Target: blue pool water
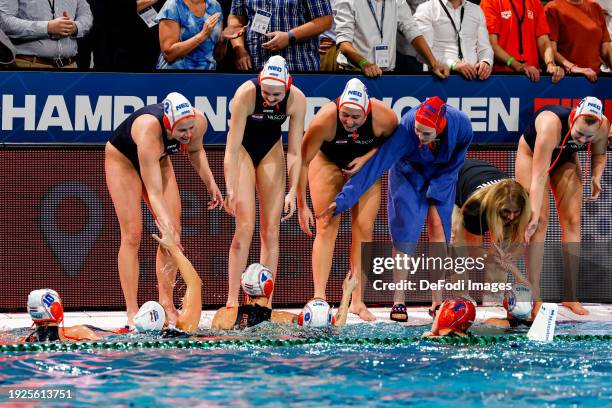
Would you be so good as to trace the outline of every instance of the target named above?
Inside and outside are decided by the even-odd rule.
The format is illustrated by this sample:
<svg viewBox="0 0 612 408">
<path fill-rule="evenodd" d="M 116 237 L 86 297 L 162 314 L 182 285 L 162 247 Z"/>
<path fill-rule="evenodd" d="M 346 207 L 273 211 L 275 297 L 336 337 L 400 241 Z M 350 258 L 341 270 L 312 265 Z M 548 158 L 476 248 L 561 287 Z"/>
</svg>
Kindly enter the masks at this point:
<svg viewBox="0 0 612 408">
<path fill-rule="evenodd" d="M 0 384 L 3 390 L 24 385 L 49 386 L 60 384 L 71 385 L 76 392 L 75 405 L 90 406 L 287 406 L 309 407 L 334 405 L 373 406 L 492 406 L 516 405 L 559 406 L 575 405 L 599 407 L 612 404 L 612 342 L 599 341 L 563 342 L 540 344 L 521 341 L 491 346 L 448 346 L 422 342 L 404 346 L 369 346 L 322 344 L 273 348 L 239 347 L 221 350 L 163 350 L 20 353 L 0 353 Z M 408 337 L 420 335 L 425 329 L 388 324 L 364 325 L 347 326 L 340 334 L 344 337 Z M 558 324 L 558 334 L 608 334 L 612 332 L 612 323 Z M 268 324 L 246 334 L 257 338 L 277 336 L 279 332 L 293 336 L 318 335 L 322 333 L 302 332 Z M 476 334 L 500 334 L 491 329 L 475 328 Z M 0 403 L 8 403 L 7 394 L 3 392 Z"/>
</svg>

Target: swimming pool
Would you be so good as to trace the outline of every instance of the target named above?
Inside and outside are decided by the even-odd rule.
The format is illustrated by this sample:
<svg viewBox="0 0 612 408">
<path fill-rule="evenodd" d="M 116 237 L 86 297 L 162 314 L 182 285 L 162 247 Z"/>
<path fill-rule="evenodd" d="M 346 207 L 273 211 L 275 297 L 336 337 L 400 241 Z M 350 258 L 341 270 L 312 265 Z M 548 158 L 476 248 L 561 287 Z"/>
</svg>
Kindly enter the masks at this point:
<svg viewBox="0 0 612 408">
<path fill-rule="evenodd" d="M 390 406 L 410 404 L 416 406 L 485 406 L 505 404 L 563 406 L 567 405 L 600 406 L 609 404 L 612 397 L 612 341 L 557 342 L 542 344 L 522 341 L 485 346 L 453 346 L 424 342 L 401 345 L 360 345 L 323 343 L 294 346 L 261 347 L 239 346 L 208 350 L 148 349 L 120 351 L 111 350 L 30 353 L 14 352 L 0 354 L 2 365 L 0 380 L 3 390 L 7 387 L 71 385 L 76 393 L 70 404 L 85 406 L 264 406 L 312 406 L 345 405 Z M 424 327 L 408 327 L 392 324 L 358 325 L 346 326 L 339 335 L 346 338 L 409 337 L 421 335 Z M 247 338 L 277 338 L 278 334 L 295 337 L 321 336 L 320 332 L 309 332 L 267 324 L 245 333 Z M 612 323 L 558 324 L 558 334 L 608 334 L 612 332 Z M 490 328 L 476 327 L 476 334 L 493 334 Z M 5 391 L 0 401 L 9 402 Z M 141 335 L 133 337 L 134 341 L 145 339 Z"/>
</svg>

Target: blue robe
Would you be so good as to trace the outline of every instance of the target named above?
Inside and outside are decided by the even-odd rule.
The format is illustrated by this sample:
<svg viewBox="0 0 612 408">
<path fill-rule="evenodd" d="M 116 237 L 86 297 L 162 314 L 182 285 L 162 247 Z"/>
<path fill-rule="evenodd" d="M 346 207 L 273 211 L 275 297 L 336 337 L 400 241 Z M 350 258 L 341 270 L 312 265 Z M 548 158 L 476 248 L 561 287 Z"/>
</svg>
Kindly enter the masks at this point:
<svg viewBox="0 0 612 408">
<path fill-rule="evenodd" d="M 430 202 L 436 206 L 443 225 L 446 241 L 450 240 L 452 214 L 458 173 L 464 162 L 468 147 L 473 137 L 472 126 L 467 116 L 456 108 L 447 105 L 447 126 L 439 136 L 440 142 L 437 152 L 433 153 L 428 146 L 419 147 L 420 142 L 414 130 L 415 116 L 418 107 L 413 108 L 402 117 L 399 125 L 393 134 L 366 163 L 359 172 L 350 178 L 336 198 L 336 215 L 352 207 L 367 190 L 389 169 L 388 220 L 390 234 L 396 248 L 405 248 L 407 243 L 413 248 L 419 237 L 426 218 Z"/>
</svg>

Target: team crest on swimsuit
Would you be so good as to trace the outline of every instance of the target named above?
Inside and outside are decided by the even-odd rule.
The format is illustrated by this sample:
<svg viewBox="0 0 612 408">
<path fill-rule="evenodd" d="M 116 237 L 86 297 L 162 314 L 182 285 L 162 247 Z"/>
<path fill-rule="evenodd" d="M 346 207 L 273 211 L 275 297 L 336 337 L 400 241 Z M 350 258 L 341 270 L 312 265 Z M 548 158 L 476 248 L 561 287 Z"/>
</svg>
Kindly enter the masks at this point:
<svg viewBox="0 0 612 408">
<path fill-rule="evenodd" d="M 506 11 L 502 11 L 501 13 L 501 17 L 504 19 L 510 19 L 512 15 L 512 11 L 508 10 Z"/>
<path fill-rule="evenodd" d="M 264 114 L 253 114 L 252 113 L 251 118 L 254 120 L 258 121 L 262 121 L 264 118 Z"/>
<path fill-rule="evenodd" d="M 527 13 L 527 17 L 532 20 L 534 19 L 534 15 L 532 10 L 528 10 Z"/>
</svg>

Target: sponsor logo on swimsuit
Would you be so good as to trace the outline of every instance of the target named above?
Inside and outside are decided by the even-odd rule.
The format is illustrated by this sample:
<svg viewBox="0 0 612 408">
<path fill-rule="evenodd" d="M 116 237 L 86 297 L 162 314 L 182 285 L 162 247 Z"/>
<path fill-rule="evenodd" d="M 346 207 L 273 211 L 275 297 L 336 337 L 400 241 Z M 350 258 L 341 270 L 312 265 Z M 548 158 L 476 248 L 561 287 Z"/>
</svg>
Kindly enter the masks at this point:
<svg viewBox="0 0 612 408">
<path fill-rule="evenodd" d="M 534 18 L 534 14 L 532 10 L 528 10 L 527 13 L 527 17 L 531 20 L 535 19 Z"/>
<path fill-rule="evenodd" d="M 267 119 L 274 121 L 278 121 L 283 120 L 283 122 L 286 118 L 286 115 L 282 114 L 279 114 L 275 115 L 267 115 Z"/>
<path fill-rule="evenodd" d="M 502 11 L 501 13 L 501 17 L 504 19 L 510 19 L 512 15 L 512 11 L 508 10 L 509 11 Z"/>
</svg>

